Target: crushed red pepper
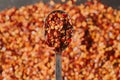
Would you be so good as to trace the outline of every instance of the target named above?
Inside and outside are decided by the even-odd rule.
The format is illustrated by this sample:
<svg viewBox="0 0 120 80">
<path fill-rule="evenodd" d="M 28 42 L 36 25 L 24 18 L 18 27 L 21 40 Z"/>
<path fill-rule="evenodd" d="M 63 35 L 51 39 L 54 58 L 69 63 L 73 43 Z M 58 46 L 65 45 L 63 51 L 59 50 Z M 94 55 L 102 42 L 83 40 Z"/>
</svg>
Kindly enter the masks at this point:
<svg viewBox="0 0 120 80">
<path fill-rule="evenodd" d="M 44 32 L 43 28 L 44 20 L 48 14 L 50 12 L 54 10 L 62 10 L 66 12 L 70 15 L 72 23 L 73 23 L 74 32 L 72 36 L 72 40 L 70 44 L 68 46 L 62 53 L 62 76 L 63 80 L 116 80 L 120 80 L 120 10 L 115 9 L 110 6 L 105 5 L 100 2 L 95 2 L 100 0 L 93 0 L 85 4 L 81 4 L 77 5 L 73 4 L 70 0 L 68 2 L 61 4 L 52 2 L 52 6 L 47 5 L 42 2 L 31 5 L 20 7 L 19 9 L 15 8 L 7 9 L 0 12 L 0 69 L 1 67 L 0 74 L 0 80 L 55 80 L 55 57 L 54 59 L 55 51 L 54 52 L 52 48 L 47 45 L 43 43 L 44 36 Z"/>
<path fill-rule="evenodd" d="M 55 49 L 55 51 L 59 52 L 66 48 L 71 41 L 72 33 L 72 25 L 69 17 L 68 14 L 63 11 L 58 10 L 54 10 L 56 11 L 51 12 L 47 17 L 45 21 L 45 28 L 46 42 L 50 47 L 54 47 Z"/>
</svg>

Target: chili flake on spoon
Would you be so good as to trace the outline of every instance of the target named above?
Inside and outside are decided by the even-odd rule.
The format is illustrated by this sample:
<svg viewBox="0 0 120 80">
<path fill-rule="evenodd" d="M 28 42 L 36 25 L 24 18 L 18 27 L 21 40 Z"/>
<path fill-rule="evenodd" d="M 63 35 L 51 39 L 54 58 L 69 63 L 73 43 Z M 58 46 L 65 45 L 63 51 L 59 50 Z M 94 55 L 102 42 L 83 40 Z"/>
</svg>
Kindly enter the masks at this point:
<svg viewBox="0 0 120 80">
<path fill-rule="evenodd" d="M 55 51 L 59 52 L 66 48 L 71 41 L 72 33 L 72 27 L 71 20 L 69 18 L 68 14 L 63 11 L 59 10 L 54 10 L 56 11 L 51 12 L 47 17 L 45 21 L 45 28 L 46 42 L 50 47 L 54 47 L 55 49 Z"/>
</svg>

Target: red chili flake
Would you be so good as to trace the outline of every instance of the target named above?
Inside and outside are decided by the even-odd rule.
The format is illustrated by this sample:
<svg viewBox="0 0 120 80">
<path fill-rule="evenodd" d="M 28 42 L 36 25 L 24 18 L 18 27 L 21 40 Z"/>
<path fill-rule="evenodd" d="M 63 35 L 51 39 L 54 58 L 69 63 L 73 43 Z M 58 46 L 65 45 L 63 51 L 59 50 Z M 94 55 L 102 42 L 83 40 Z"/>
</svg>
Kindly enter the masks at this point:
<svg viewBox="0 0 120 80">
<path fill-rule="evenodd" d="M 88 4 L 88 6 L 93 4 L 93 2 L 89 1 L 85 3 L 87 6 Z"/>
<path fill-rule="evenodd" d="M 72 39 L 70 37 L 67 41 L 67 42 L 71 42 Z"/>
<path fill-rule="evenodd" d="M 63 18 L 66 18 L 68 15 L 64 13 L 62 14 Z"/>
</svg>

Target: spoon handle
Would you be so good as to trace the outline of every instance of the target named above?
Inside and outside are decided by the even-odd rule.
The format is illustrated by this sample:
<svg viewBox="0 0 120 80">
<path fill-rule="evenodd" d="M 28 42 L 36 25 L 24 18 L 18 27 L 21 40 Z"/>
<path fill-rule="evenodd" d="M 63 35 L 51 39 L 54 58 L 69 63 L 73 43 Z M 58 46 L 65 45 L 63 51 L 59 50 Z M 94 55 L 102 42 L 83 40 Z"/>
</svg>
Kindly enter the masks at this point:
<svg viewBox="0 0 120 80">
<path fill-rule="evenodd" d="M 58 53 L 56 55 L 56 69 L 55 73 L 56 77 L 56 80 L 62 80 L 62 75 L 61 72 L 62 72 L 61 68 L 62 70 L 61 65 L 61 55 L 62 54 Z"/>
</svg>

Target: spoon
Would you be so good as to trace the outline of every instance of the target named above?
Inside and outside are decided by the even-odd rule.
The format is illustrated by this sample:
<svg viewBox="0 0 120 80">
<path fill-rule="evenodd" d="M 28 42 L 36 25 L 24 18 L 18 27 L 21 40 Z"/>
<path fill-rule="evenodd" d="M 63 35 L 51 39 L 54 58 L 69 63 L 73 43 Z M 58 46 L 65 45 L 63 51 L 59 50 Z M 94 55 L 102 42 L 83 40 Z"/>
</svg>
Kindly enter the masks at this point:
<svg viewBox="0 0 120 80">
<path fill-rule="evenodd" d="M 56 62 L 55 67 L 56 65 L 55 70 L 55 72 L 56 80 L 62 80 L 62 76 L 61 71 L 62 71 L 61 64 L 61 55 L 63 50 L 68 46 L 71 41 L 73 27 L 72 26 L 71 20 L 68 14 L 65 12 L 61 10 L 55 10 L 50 13 L 48 15 L 45 20 L 44 24 L 45 36 L 45 41 L 48 46 L 53 47 L 55 52 L 56 52 Z"/>
</svg>

